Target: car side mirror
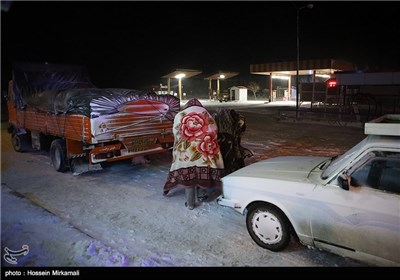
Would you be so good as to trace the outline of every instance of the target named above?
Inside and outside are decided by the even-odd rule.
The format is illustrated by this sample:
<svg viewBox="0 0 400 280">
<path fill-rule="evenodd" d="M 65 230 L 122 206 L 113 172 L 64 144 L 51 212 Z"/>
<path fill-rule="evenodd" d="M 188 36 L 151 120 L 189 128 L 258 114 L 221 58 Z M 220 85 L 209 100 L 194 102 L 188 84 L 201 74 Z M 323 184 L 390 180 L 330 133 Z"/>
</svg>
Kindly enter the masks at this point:
<svg viewBox="0 0 400 280">
<path fill-rule="evenodd" d="M 344 174 L 342 174 L 338 176 L 338 183 L 341 188 L 348 191 L 349 189 L 349 185 L 347 176 Z"/>
</svg>

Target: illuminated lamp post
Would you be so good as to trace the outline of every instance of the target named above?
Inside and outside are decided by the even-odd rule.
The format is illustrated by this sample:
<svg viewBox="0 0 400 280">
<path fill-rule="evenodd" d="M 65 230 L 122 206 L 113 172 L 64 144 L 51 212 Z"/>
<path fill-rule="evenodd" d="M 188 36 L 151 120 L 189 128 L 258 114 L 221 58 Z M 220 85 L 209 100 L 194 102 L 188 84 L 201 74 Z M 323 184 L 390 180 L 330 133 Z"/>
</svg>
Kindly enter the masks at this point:
<svg viewBox="0 0 400 280">
<path fill-rule="evenodd" d="M 313 8 L 313 4 L 308 4 L 308 5 L 300 7 L 294 7 L 296 8 L 297 24 L 297 59 L 296 78 L 296 118 L 298 118 L 299 102 L 299 14 L 300 10 L 301 10 L 305 8 L 311 9 Z"/>
<path fill-rule="evenodd" d="M 181 83 L 182 77 L 183 79 L 186 75 L 183 73 L 179 73 L 181 74 L 178 74 L 174 77 L 178 79 L 178 85 L 179 99 L 182 100 L 182 81 Z"/>
<path fill-rule="evenodd" d="M 218 77 L 217 82 L 217 99 L 219 99 L 220 95 L 220 79 L 224 79 L 225 77 L 226 76 L 222 74 Z"/>
</svg>

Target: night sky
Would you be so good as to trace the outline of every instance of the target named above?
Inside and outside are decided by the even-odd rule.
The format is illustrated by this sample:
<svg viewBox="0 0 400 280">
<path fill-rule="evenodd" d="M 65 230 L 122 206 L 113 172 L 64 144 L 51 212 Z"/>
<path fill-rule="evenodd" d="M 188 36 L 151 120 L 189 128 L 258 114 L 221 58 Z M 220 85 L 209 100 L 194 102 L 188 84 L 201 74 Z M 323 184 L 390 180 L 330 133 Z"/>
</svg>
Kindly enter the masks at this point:
<svg viewBox="0 0 400 280">
<path fill-rule="evenodd" d="M 300 59 L 313 59 L 328 58 L 349 60 L 362 69 L 400 69 L 400 58 L 398 41 L 400 37 L 400 6 L 398 2 L 340 1 L 288 2 L 240 1 L 178 1 L 174 2 L 100 1 L 81 2 L 77 1 L 31 1 L 25 2 L 15 1 L 1 12 L 1 54 L 2 90 L 11 76 L 11 66 L 14 61 L 85 65 L 93 82 L 98 87 L 138 88 L 149 85 L 157 85 L 162 81 L 161 77 L 177 68 L 200 69 L 206 75 L 219 70 L 249 73 L 249 64 L 296 60 L 296 8 L 312 3 L 314 9 L 301 9 L 300 14 Z"/>
</svg>

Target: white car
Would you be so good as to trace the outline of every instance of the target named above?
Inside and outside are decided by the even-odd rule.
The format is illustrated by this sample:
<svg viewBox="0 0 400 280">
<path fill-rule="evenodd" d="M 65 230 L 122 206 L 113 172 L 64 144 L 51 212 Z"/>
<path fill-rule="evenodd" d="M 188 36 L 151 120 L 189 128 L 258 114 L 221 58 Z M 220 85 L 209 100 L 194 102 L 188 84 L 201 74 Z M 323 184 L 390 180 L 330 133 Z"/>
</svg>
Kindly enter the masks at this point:
<svg viewBox="0 0 400 280">
<path fill-rule="evenodd" d="M 217 201 L 220 205 L 230 207 L 246 216 L 246 225 L 251 238 L 260 246 L 273 251 L 283 250 L 288 245 L 292 235 L 296 235 L 302 244 L 322 249 L 370 264 L 396 266 L 400 266 L 400 115 L 386 115 L 365 125 L 365 132 L 368 136 L 354 147 L 342 155 L 334 158 L 299 156 L 274 158 L 254 163 L 228 175 L 223 178 L 223 192 Z"/>
</svg>

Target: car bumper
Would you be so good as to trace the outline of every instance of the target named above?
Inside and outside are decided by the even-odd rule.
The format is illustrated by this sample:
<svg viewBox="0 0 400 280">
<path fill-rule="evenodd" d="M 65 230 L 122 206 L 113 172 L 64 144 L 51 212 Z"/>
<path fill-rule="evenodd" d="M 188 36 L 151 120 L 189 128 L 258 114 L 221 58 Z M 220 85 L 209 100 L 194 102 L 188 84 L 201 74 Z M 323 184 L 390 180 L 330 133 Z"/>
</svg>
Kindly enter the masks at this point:
<svg viewBox="0 0 400 280">
<path fill-rule="evenodd" d="M 222 195 L 217 198 L 217 203 L 222 206 L 226 206 L 232 208 L 241 213 L 243 212 L 243 210 L 240 203 L 237 201 L 232 200 L 224 198 Z"/>
</svg>

